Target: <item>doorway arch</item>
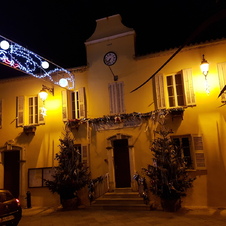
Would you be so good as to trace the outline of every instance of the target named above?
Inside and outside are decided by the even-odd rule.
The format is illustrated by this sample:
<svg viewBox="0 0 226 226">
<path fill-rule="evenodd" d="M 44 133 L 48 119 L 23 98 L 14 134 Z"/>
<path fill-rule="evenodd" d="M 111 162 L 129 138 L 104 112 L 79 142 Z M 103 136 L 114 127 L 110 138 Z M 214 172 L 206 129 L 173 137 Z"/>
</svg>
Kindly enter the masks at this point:
<svg viewBox="0 0 226 226">
<path fill-rule="evenodd" d="M 111 191 L 115 190 L 115 188 L 127 187 L 131 187 L 132 190 L 137 190 L 137 188 L 134 179 L 133 181 L 133 176 L 136 172 L 135 168 L 134 147 L 132 143 L 132 136 L 120 133 L 118 133 L 113 136 L 107 138 L 107 143 L 108 145 L 106 149 L 108 150 L 108 157 L 109 183 L 109 187 Z"/>
</svg>

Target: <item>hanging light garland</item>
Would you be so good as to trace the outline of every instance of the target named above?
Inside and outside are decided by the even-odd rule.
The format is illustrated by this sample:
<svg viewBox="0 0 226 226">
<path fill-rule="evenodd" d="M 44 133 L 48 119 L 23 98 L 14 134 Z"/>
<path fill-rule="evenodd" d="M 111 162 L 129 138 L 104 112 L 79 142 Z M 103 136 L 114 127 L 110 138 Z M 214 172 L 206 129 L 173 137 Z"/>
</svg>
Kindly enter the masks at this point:
<svg viewBox="0 0 226 226">
<path fill-rule="evenodd" d="M 27 49 L 8 39 L 0 35 L 0 63 L 21 71 L 40 79 L 46 79 L 55 84 L 60 85 L 60 77 L 64 78 L 64 82 L 68 89 L 74 89 L 74 78 L 72 74 L 67 70 L 42 57 Z"/>
<path fill-rule="evenodd" d="M 176 112 L 181 114 L 184 112 L 184 108 L 172 108 L 170 109 L 161 109 L 145 113 L 139 113 L 135 112 L 127 114 L 110 115 L 97 118 L 89 119 L 85 118 L 81 119 L 76 119 L 68 120 L 66 124 L 68 126 L 71 128 L 75 128 L 78 129 L 81 124 L 89 122 L 90 126 L 94 127 L 97 131 L 98 130 L 102 128 L 105 128 L 106 124 L 109 128 L 114 127 L 118 124 L 124 123 L 124 124 L 132 122 L 138 122 L 136 123 L 138 126 L 139 122 L 141 123 L 150 119 L 154 121 L 155 121 L 160 118 L 164 117 L 169 114 L 172 113 L 174 114 Z"/>
</svg>

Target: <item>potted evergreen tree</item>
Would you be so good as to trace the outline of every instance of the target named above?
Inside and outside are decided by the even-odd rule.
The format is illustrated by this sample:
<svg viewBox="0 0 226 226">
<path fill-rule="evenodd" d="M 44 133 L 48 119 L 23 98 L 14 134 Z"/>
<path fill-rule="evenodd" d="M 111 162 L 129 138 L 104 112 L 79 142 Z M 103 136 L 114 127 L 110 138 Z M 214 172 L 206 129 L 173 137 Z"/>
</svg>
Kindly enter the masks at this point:
<svg viewBox="0 0 226 226">
<path fill-rule="evenodd" d="M 61 203 L 64 209 L 73 209 L 77 207 L 79 203 L 79 199 L 77 195 L 77 192 L 90 183 L 90 174 L 87 167 L 82 164 L 81 159 L 81 154 L 77 148 L 74 143 L 74 139 L 70 136 L 70 132 L 67 128 L 65 131 L 64 138 L 60 140 L 60 152 L 56 154 L 56 158 L 58 161 L 59 165 L 55 168 L 55 172 L 53 176 L 54 180 L 45 180 L 46 185 L 50 190 L 51 192 L 55 193 L 55 192 L 59 194 Z"/>
<path fill-rule="evenodd" d="M 165 127 L 161 127 L 160 131 L 154 131 L 160 136 L 153 140 L 151 150 L 153 153 L 153 164 L 148 166 L 148 168 L 142 168 L 145 174 L 150 180 L 150 191 L 161 199 L 161 204 L 164 211 L 178 211 L 181 207 L 181 198 L 186 195 L 186 190 L 191 187 L 195 178 L 190 178 L 186 170 L 186 165 L 184 160 L 181 154 L 181 148 L 179 147 L 170 139 L 169 134 L 172 132 L 165 129 Z"/>
</svg>

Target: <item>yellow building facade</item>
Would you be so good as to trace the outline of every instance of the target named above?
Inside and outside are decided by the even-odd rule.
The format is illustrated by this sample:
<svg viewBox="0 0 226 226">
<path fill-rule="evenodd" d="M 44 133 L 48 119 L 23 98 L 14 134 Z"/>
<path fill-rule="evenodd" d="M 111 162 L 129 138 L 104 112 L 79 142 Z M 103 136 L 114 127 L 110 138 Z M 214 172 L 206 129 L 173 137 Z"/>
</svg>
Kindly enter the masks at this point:
<svg viewBox="0 0 226 226">
<path fill-rule="evenodd" d="M 136 172 L 141 174 L 142 168 L 152 163 L 151 143 L 155 137 L 154 131 L 159 129 L 159 120 L 165 120 L 166 127 L 173 131 L 172 137 L 183 144 L 184 154 L 187 159 L 189 175 L 196 176 L 193 186 L 183 200 L 183 206 L 207 207 L 225 207 L 226 199 L 226 181 L 225 116 L 226 109 L 224 105 L 225 99 L 224 94 L 218 97 L 219 93 L 226 83 L 226 40 L 222 40 L 189 46 L 185 47 L 148 82 L 140 88 L 133 91 L 157 71 L 172 55 L 177 49 L 168 50 L 140 57 L 135 57 L 135 43 L 136 35 L 133 29 L 124 26 L 119 15 L 109 17 L 98 20 L 95 32 L 85 43 L 87 52 L 87 67 L 70 69 L 75 78 L 75 90 L 69 90 L 34 77 L 26 77 L 0 80 L 0 114 L 1 118 L 0 139 L 0 187 L 14 187 L 14 193 L 19 195 L 23 206 L 26 206 L 26 197 L 27 191 L 31 192 L 32 206 L 46 206 L 59 205 L 59 198 L 57 194 L 52 194 L 44 185 L 42 180 L 50 177 L 52 167 L 58 165 L 54 155 L 59 152 L 59 140 L 63 135 L 65 124 L 75 124 L 77 128 L 70 127 L 76 143 L 81 149 L 83 161 L 88 164 L 93 178 L 107 174 L 109 190 L 113 190 L 119 187 L 130 187 L 136 191 L 137 186 L 133 176 Z M 39 100 L 38 94 L 43 85 L 53 88 L 55 93 L 50 93 L 45 103 Z M 200 69 L 203 53 L 209 64 L 209 71 L 206 80 Z M 44 105 L 47 110 L 44 120 L 34 109 Z M 208 83 L 209 93 L 205 92 Z"/>
</svg>

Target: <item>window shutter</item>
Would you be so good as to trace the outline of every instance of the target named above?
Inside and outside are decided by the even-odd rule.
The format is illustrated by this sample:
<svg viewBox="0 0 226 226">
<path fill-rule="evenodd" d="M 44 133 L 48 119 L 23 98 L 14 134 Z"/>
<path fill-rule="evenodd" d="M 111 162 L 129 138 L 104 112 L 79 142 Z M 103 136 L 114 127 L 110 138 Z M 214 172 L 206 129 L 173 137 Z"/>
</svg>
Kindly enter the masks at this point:
<svg viewBox="0 0 226 226">
<path fill-rule="evenodd" d="M 161 109 L 166 108 L 165 98 L 164 87 L 164 78 L 163 74 L 157 74 L 155 77 L 155 85 L 156 97 L 157 105 L 157 109 Z"/>
<path fill-rule="evenodd" d="M 43 102 L 39 96 L 38 99 L 38 107 L 39 111 L 38 118 L 38 123 L 44 123 L 44 116 L 46 116 L 42 113 L 45 113 L 45 107 Z"/>
<path fill-rule="evenodd" d="M 111 83 L 113 84 L 109 84 L 108 88 L 109 90 L 110 106 L 110 114 L 115 114 L 117 111 L 117 107 L 116 100 L 114 94 L 115 96 L 115 83 Z"/>
<path fill-rule="evenodd" d="M 125 113 L 124 96 L 124 86 L 123 82 L 119 82 L 115 84 L 117 84 L 117 86 L 118 96 L 117 94 L 119 109 L 119 113 Z"/>
<path fill-rule="evenodd" d="M 79 108 L 79 118 L 86 118 L 86 106 L 85 91 L 85 87 L 83 87 L 78 90 Z"/>
<path fill-rule="evenodd" d="M 0 128 L 2 128 L 2 99 L 0 99 Z"/>
<path fill-rule="evenodd" d="M 182 70 L 182 72 L 184 85 L 185 101 L 186 106 L 195 106 L 196 104 L 195 95 L 193 85 L 192 73 L 192 69 L 186 69 Z"/>
<path fill-rule="evenodd" d="M 24 96 L 18 96 L 17 99 L 17 127 L 25 125 L 24 124 L 24 100 L 25 100 Z"/>
<path fill-rule="evenodd" d="M 206 169 L 206 161 L 205 157 L 203 141 L 203 137 L 200 135 L 192 135 L 193 148 L 194 152 L 195 168 L 198 170 L 202 170 Z"/>
<path fill-rule="evenodd" d="M 110 104 L 110 114 L 118 114 L 123 113 L 125 112 L 124 99 L 124 86 L 123 82 L 117 82 L 109 84 L 108 88 L 109 92 Z"/>
<path fill-rule="evenodd" d="M 86 166 L 88 167 L 89 165 L 89 155 L 88 146 L 86 145 L 84 146 L 82 146 L 82 163 Z"/>
<path fill-rule="evenodd" d="M 218 63 L 217 66 L 218 70 L 218 74 L 219 80 L 220 90 L 222 90 L 226 84 L 226 62 L 222 62 L 224 63 Z M 226 101 L 226 93 L 223 93 L 221 96 L 221 101 L 224 102 Z"/>
<path fill-rule="evenodd" d="M 68 119 L 68 107 L 67 94 L 67 90 L 63 90 L 62 93 L 62 117 L 63 121 L 67 121 Z"/>
</svg>

